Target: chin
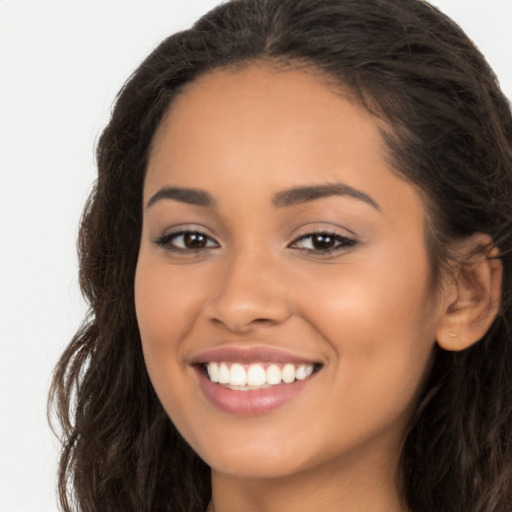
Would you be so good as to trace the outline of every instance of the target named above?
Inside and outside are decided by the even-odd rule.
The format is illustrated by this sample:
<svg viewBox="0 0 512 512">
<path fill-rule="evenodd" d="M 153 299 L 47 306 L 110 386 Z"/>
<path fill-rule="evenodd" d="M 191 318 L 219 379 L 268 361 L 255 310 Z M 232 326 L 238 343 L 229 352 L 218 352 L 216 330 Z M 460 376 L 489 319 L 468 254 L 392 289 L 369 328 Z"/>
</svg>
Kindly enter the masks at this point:
<svg viewBox="0 0 512 512">
<path fill-rule="evenodd" d="M 233 453 L 231 457 L 230 454 L 219 455 L 217 454 L 210 457 L 206 461 L 213 471 L 233 478 L 248 479 L 276 479 L 288 477 L 300 472 L 305 468 L 296 457 L 288 457 L 283 454 L 281 457 L 279 453 L 265 454 L 254 454 L 250 456 L 245 455 L 241 457 L 238 453 Z"/>
<path fill-rule="evenodd" d="M 263 430 L 259 436 L 229 435 L 222 436 L 216 435 L 210 436 L 202 442 L 192 442 L 191 446 L 202 459 L 216 472 L 233 477 L 254 479 L 267 478 L 282 478 L 304 470 L 308 465 L 308 456 L 304 449 L 297 446 L 297 443 L 291 442 L 290 436 L 277 439 L 271 434 L 267 438 Z"/>
</svg>

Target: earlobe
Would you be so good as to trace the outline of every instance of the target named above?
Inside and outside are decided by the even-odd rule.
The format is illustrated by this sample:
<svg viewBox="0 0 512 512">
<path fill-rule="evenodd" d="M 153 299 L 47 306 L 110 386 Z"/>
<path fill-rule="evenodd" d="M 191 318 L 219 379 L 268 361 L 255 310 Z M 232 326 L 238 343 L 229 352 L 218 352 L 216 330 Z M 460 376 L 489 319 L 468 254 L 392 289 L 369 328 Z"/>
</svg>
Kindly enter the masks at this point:
<svg viewBox="0 0 512 512">
<path fill-rule="evenodd" d="M 497 315 L 500 305 L 502 274 L 502 263 L 499 257 L 499 252 L 488 235 L 478 233 L 466 239 L 456 251 L 456 257 L 453 261 L 450 282 L 446 287 L 442 315 L 439 320 L 436 333 L 438 346 L 449 351 L 460 351 L 469 347 L 481 339 L 489 329 Z"/>
</svg>

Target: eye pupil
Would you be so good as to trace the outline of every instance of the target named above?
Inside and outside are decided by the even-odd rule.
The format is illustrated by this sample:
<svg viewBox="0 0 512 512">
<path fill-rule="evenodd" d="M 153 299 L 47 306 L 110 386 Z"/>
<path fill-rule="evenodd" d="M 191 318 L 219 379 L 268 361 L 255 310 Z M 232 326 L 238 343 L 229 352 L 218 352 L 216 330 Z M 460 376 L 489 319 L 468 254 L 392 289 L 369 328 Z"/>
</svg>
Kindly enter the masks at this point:
<svg viewBox="0 0 512 512">
<path fill-rule="evenodd" d="M 185 233 L 184 236 L 184 246 L 190 249 L 195 249 L 204 248 L 207 242 L 205 236 L 200 233 Z"/>
<path fill-rule="evenodd" d="M 335 246 L 336 242 L 335 238 L 328 234 L 315 234 L 312 238 L 313 247 L 318 250 L 329 249 Z"/>
</svg>

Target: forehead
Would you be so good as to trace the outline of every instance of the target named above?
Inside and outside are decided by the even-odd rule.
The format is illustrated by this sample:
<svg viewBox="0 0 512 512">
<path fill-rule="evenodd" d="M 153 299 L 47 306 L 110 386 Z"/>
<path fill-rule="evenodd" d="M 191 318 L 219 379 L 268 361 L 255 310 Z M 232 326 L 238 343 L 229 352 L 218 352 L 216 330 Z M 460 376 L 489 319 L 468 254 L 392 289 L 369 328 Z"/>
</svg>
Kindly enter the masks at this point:
<svg viewBox="0 0 512 512">
<path fill-rule="evenodd" d="M 215 111 L 244 106 L 250 107 L 251 114 L 256 114 L 255 106 L 265 107 L 271 105 L 275 107 L 276 120 L 285 112 L 289 115 L 294 115 L 299 110 L 309 110 L 312 106 L 319 115 L 325 115 L 324 108 L 332 112 L 333 103 L 353 102 L 353 94 L 335 83 L 333 79 L 314 67 L 303 67 L 281 66 L 263 61 L 257 61 L 235 67 L 221 68 L 205 74 L 187 85 L 173 102 L 169 111 L 169 117 L 179 117 L 181 112 L 185 107 L 189 112 L 193 108 L 204 116 L 218 113 Z M 365 112 L 372 123 L 376 120 L 361 108 L 361 113 Z M 268 119 L 270 112 L 259 112 Z"/>
<path fill-rule="evenodd" d="M 160 161 L 165 160 L 166 168 L 172 163 L 175 169 L 186 160 L 201 159 L 201 154 L 223 157 L 225 167 L 230 157 L 239 157 L 242 149 L 256 152 L 262 160 L 284 160 L 292 154 L 310 160 L 318 158 L 326 164 L 329 156 L 336 158 L 338 152 L 344 152 L 346 158 L 372 156 L 385 160 L 386 149 L 379 131 L 379 122 L 364 109 L 354 104 L 343 91 L 330 85 L 326 77 L 312 70 L 279 69 L 263 64 L 256 64 L 240 69 L 224 69 L 210 73 L 189 84 L 174 101 L 154 137 L 149 168 L 159 167 Z M 308 174 L 318 172 L 319 168 L 308 168 Z M 363 148 L 358 156 L 356 150 Z"/>
<path fill-rule="evenodd" d="M 389 166 L 386 147 L 381 132 L 384 124 L 357 104 L 340 88 L 335 88 L 326 77 L 313 70 L 279 69 L 263 64 L 255 64 L 241 69 L 223 69 L 205 75 L 188 85 L 173 103 L 156 133 L 149 161 L 144 194 L 146 200 L 162 186 L 200 187 L 210 190 L 213 194 L 270 195 L 287 188 L 314 184 L 342 182 L 371 196 L 384 196 L 376 203 L 395 202 L 398 197 L 410 196 L 413 202 L 419 203 L 419 198 L 412 186 L 397 176 Z"/>
<path fill-rule="evenodd" d="M 385 124 L 373 116 L 355 102 L 353 95 L 338 85 L 334 84 L 333 80 L 317 70 L 306 68 L 281 68 L 267 63 L 255 63 L 241 68 L 223 68 L 206 74 L 186 86 L 172 103 L 157 133 L 157 137 L 164 130 L 173 129 L 169 125 L 200 123 L 203 129 L 213 125 L 218 128 L 220 121 L 225 130 L 235 125 L 239 129 L 261 128 L 261 122 L 266 128 L 260 132 L 262 136 L 271 129 L 284 128 L 284 122 L 293 123 L 296 136 L 308 129 L 312 135 L 313 130 L 317 131 L 321 124 L 325 124 L 324 137 L 330 135 L 340 143 L 343 136 L 341 123 L 351 124 L 351 130 L 360 129 L 364 132 L 364 137 L 367 142 L 371 136 L 376 144 L 382 145 L 379 129 Z M 336 131 L 329 125 L 333 122 L 339 121 Z M 230 116 L 235 110 L 237 115 Z M 255 136 L 254 129 L 250 135 Z"/>
</svg>

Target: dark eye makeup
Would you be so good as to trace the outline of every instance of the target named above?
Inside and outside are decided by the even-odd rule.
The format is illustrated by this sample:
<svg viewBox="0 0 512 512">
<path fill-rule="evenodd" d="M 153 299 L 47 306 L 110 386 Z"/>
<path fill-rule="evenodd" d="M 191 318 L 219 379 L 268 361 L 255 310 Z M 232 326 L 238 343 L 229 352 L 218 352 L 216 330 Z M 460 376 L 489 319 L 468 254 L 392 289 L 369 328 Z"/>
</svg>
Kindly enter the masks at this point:
<svg viewBox="0 0 512 512">
<path fill-rule="evenodd" d="M 291 242 L 287 247 L 307 253 L 321 256 L 348 250 L 354 247 L 358 244 L 357 240 L 335 233 L 327 231 L 320 231 L 302 235 Z M 189 229 L 184 229 L 174 232 L 168 233 L 156 239 L 154 243 L 169 252 L 187 254 L 196 253 L 208 250 L 217 249 L 221 247 L 219 243 L 212 237 L 201 231 Z"/>
<path fill-rule="evenodd" d="M 340 251 L 347 250 L 357 245 L 357 241 L 355 239 L 340 235 L 336 233 L 321 231 L 322 232 L 309 233 L 301 236 L 290 244 L 289 247 L 310 253 L 325 255 Z"/>
<path fill-rule="evenodd" d="M 156 245 L 160 246 L 169 251 L 178 252 L 182 252 L 199 251 L 214 248 L 218 248 L 221 246 L 212 237 L 200 231 L 194 230 L 182 230 L 166 234 L 160 237 L 155 240 Z"/>
</svg>

